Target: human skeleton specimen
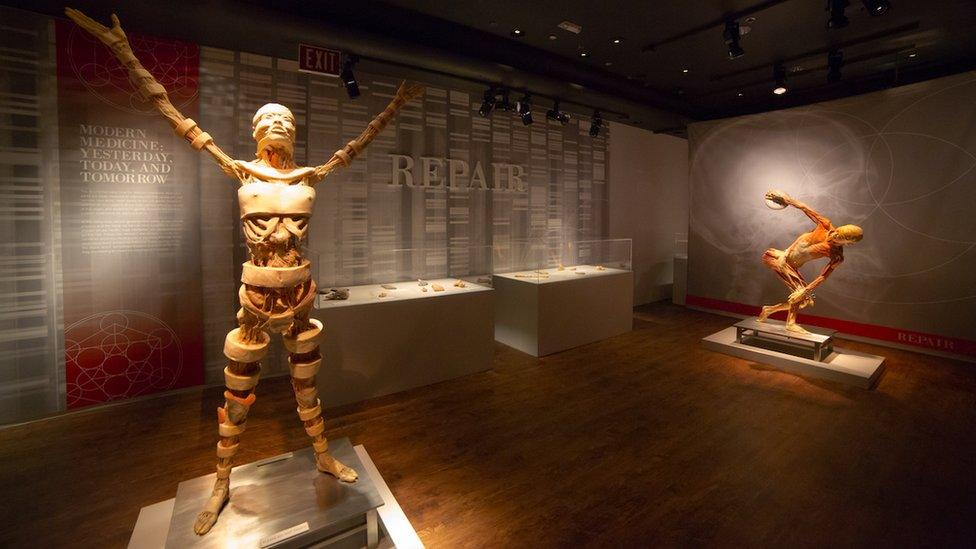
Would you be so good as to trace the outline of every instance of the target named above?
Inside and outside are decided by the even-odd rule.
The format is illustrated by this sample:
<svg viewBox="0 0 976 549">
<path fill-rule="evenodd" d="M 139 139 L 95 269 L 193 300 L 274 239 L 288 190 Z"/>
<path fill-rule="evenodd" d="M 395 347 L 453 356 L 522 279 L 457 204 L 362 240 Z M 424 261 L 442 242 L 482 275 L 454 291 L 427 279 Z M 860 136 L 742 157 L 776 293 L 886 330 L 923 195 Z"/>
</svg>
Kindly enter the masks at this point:
<svg viewBox="0 0 976 549">
<path fill-rule="evenodd" d="M 799 309 L 815 305 L 812 291 L 826 280 L 830 275 L 843 261 L 843 247 L 861 240 L 863 233 L 862 229 L 855 225 L 833 226 L 830 220 L 805 204 L 794 199 L 782 191 L 770 190 L 764 196 L 770 208 L 781 209 L 791 205 L 800 210 L 817 225 L 813 230 L 802 234 L 785 250 L 770 248 L 765 251 L 762 258 L 764 264 L 774 272 L 792 292 L 786 302 L 762 307 L 758 320 L 763 322 L 772 314 L 779 311 L 788 311 L 785 329 L 798 333 L 809 333 L 795 322 Z M 799 272 L 800 267 L 808 262 L 820 258 L 828 258 L 828 262 L 818 276 L 808 284 Z"/>
<path fill-rule="evenodd" d="M 216 481 L 210 498 L 196 520 L 193 531 L 202 535 L 210 530 L 230 496 L 229 478 L 240 435 L 244 432 L 248 411 L 254 402 L 261 361 L 268 351 L 270 332 L 280 333 L 289 354 L 290 373 L 298 406 L 297 413 L 312 441 L 317 468 L 345 482 L 355 482 L 358 473 L 333 458 L 328 450 L 315 380 L 322 359 L 318 348 L 323 335 L 322 323 L 308 317 L 317 290 L 301 248 L 313 210 L 315 195 L 314 185 L 338 168 L 348 166 L 409 100 L 423 93 L 423 86 L 401 84 L 395 97 L 358 137 L 336 152 L 327 163 L 314 167 L 297 167 L 294 162 L 295 120 L 290 110 L 280 104 L 269 103 L 259 109 L 252 119 L 253 137 L 257 143 L 255 161 L 236 160 L 225 154 L 193 120 L 185 117 L 171 104 L 166 91 L 135 57 L 117 17 L 112 15 L 113 28 L 105 27 L 76 10 L 68 8 L 64 12 L 81 27 L 108 46 L 128 71 L 131 80 L 143 98 L 153 103 L 179 136 L 186 138 L 194 149 L 208 152 L 227 175 L 240 181 L 238 193 L 241 219 L 251 258 L 243 267 L 238 326 L 227 335 L 223 351 L 229 362 L 225 370 L 225 405 L 217 409 L 219 440 L 217 444 Z"/>
</svg>

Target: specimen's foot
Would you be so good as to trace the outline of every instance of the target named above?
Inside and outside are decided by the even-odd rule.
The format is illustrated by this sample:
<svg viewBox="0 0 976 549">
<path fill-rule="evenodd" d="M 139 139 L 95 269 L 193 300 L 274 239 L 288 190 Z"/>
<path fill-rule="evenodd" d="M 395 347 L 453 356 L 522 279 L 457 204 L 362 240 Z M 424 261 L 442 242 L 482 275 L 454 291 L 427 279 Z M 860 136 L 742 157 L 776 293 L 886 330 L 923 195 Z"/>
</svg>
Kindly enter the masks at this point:
<svg viewBox="0 0 976 549">
<path fill-rule="evenodd" d="M 796 333 L 801 334 L 809 334 L 809 332 L 798 324 L 791 324 L 787 323 L 785 327 L 786 330 Z"/>
<path fill-rule="evenodd" d="M 760 322 L 764 322 L 772 313 L 773 307 L 771 306 L 763 306 L 757 320 Z"/>
<path fill-rule="evenodd" d="M 212 494 L 205 505 L 204 508 L 198 515 L 194 525 L 194 532 L 199 535 L 203 535 L 210 531 L 223 507 L 229 499 L 229 479 L 218 479 L 215 484 Z"/>
<path fill-rule="evenodd" d="M 332 475 L 341 481 L 350 483 L 355 482 L 358 478 L 358 473 L 353 469 L 343 464 L 334 458 L 327 452 L 323 452 L 316 455 L 316 462 L 318 470 Z"/>
</svg>

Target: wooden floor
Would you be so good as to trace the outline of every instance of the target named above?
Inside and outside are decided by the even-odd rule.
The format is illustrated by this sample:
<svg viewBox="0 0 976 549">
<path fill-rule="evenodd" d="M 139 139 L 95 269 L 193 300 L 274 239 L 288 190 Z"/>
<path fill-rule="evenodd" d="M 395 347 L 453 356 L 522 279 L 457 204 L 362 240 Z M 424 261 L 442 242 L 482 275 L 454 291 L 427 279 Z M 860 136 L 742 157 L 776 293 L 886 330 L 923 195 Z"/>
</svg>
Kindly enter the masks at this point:
<svg viewBox="0 0 976 549">
<path fill-rule="evenodd" d="M 348 437 L 367 449 L 426 546 L 432 547 L 611 546 L 705 545 L 714 546 L 918 546 L 972 545 L 976 540 L 976 365 L 850 342 L 844 346 L 888 356 L 887 371 L 873 392 L 799 377 L 702 349 L 699 339 L 730 324 L 725 318 L 663 304 L 637 308 L 632 333 L 538 360 L 498 344 L 494 370 L 329 412 L 329 437 Z M 174 496 L 178 481 L 212 472 L 215 437 L 214 410 L 221 400 L 221 390 L 207 389 L 70 415 L 0 431 L 0 547 L 124 547 L 141 507 Z M 241 464 L 306 445 L 285 378 L 262 381 L 244 440 Z"/>
</svg>

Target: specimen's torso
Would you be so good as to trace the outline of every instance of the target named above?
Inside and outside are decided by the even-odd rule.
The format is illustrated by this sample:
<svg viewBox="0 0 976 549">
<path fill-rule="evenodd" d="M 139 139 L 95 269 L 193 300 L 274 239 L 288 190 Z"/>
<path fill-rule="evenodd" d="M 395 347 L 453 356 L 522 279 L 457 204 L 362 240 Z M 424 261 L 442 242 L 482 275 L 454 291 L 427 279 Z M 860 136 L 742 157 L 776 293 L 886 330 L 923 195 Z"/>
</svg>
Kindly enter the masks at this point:
<svg viewBox="0 0 976 549">
<path fill-rule="evenodd" d="M 301 246 L 306 236 L 308 224 L 314 206 L 315 190 L 306 183 L 314 168 L 279 169 L 253 162 L 236 161 L 237 165 L 245 175 L 238 193 L 242 227 L 253 265 L 271 267 L 293 267 L 303 264 Z"/>
<path fill-rule="evenodd" d="M 833 256 L 841 253 L 841 247 L 832 245 L 827 239 L 828 230 L 819 227 L 813 231 L 803 234 L 785 251 L 785 261 L 795 268 L 797 268 L 812 260 Z"/>
</svg>

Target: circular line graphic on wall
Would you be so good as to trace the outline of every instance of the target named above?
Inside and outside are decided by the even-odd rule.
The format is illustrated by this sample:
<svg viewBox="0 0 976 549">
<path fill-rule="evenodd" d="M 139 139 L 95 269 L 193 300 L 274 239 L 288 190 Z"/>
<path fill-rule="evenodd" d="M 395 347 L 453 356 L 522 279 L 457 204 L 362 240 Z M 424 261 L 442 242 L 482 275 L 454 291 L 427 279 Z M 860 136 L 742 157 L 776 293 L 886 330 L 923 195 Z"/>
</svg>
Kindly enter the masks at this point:
<svg viewBox="0 0 976 549">
<path fill-rule="evenodd" d="M 68 409 L 153 393 L 173 387 L 182 368 L 182 346 L 175 332 L 160 319 L 142 312 L 127 310 L 116 310 L 89 315 L 65 328 L 66 397 Z"/>
<path fill-rule="evenodd" d="M 68 60 L 71 70 L 79 82 L 94 96 L 104 103 L 130 113 L 158 116 L 155 105 L 141 97 L 129 77 L 128 69 L 119 62 L 111 51 L 95 38 L 73 26 L 67 48 L 70 53 Z M 170 100 L 176 108 L 183 109 L 195 99 L 198 93 L 196 68 L 187 60 L 195 57 L 189 52 L 193 45 L 176 41 L 166 41 L 140 35 L 127 35 L 135 56 L 166 90 Z"/>
</svg>

